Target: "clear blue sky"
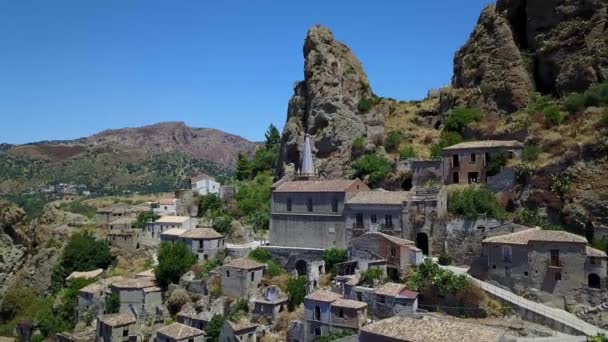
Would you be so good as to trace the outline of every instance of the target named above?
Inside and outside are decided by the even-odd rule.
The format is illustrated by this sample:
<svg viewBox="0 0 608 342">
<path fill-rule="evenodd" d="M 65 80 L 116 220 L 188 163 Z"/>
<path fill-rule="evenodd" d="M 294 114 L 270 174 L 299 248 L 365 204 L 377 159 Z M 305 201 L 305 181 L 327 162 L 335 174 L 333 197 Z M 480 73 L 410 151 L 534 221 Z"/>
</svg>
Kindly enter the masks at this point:
<svg viewBox="0 0 608 342">
<path fill-rule="evenodd" d="M 262 140 L 264 131 L 270 122 L 282 128 L 294 82 L 303 79 L 302 45 L 308 28 L 316 23 L 328 26 L 337 39 L 347 44 L 361 61 L 375 93 L 381 96 L 403 99 L 421 99 L 429 89 L 448 84 L 451 78 L 453 55 L 469 36 L 481 10 L 489 1 L 472 0 L 454 1 L 425 0 L 413 1 L 263 1 L 202 1 L 106 0 L 102 1 L 62 0 L 45 1 L 9 0 L 0 3 L 0 142 L 21 143 L 51 139 L 68 139 L 86 136 L 104 129 L 136 126 L 164 121 L 185 121 L 189 126 L 217 128 L 253 140 Z"/>
</svg>

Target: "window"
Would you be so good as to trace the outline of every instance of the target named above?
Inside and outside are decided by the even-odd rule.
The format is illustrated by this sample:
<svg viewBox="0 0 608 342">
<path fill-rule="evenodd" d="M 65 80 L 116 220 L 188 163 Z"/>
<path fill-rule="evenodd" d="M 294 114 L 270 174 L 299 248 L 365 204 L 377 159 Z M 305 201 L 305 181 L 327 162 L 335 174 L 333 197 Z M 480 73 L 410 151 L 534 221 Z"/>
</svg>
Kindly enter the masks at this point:
<svg viewBox="0 0 608 342">
<path fill-rule="evenodd" d="M 124 337 L 128 336 L 129 331 L 127 330 L 129 329 L 123 329 L 123 331 L 122 336 Z"/>
<path fill-rule="evenodd" d="M 458 184 L 459 182 L 459 173 L 457 172 L 453 172 L 453 178 L 452 182 L 455 184 Z"/>
<path fill-rule="evenodd" d="M 190 342 L 194 342 L 194 340 L 195 339 L 191 338 L 187 341 Z"/>
<path fill-rule="evenodd" d="M 248 339 L 252 339 L 253 337 L 253 333 L 249 333 L 248 335 Z"/>
<path fill-rule="evenodd" d="M 512 263 L 512 247 L 510 246 L 502 246 L 502 258 L 504 262 Z"/>
<path fill-rule="evenodd" d="M 459 156 L 456 154 L 455 153 L 452 157 L 452 167 L 456 168 L 459 167 Z"/>
<path fill-rule="evenodd" d="M 314 313 L 314 319 L 318 321 L 321 319 L 321 313 L 320 308 L 317 304 L 317 306 L 315 306 Z"/>
<path fill-rule="evenodd" d="M 357 293 L 357 299 L 358 301 L 362 301 L 362 296 L 361 292 L 357 292 L 356 295 Z"/>
<path fill-rule="evenodd" d="M 292 202 L 291 198 L 288 198 L 286 204 L 286 210 L 288 211 L 292 211 Z"/>
<path fill-rule="evenodd" d="M 339 309 L 338 313 L 338 317 L 342 318 L 344 317 L 344 313 L 343 309 Z"/>
<path fill-rule="evenodd" d="M 313 202 L 311 198 L 310 197 L 307 201 L 307 210 L 308 212 L 312 212 L 313 210 Z"/>
<path fill-rule="evenodd" d="M 371 218 L 371 223 L 374 224 L 378 223 L 377 222 L 377 216 L 374 214 L 372 214 L 370 220 Z"/>
<path fill-rule="evenodd" d="M 204 254 L 203 258 L 205 262 L 206 261 L 208 260 L 208 255 Z"/>
<path fill-rule="evenodd" d="M 395 257 L 396 255 L 396 248 L 392 247 L 390 249 L 390 255 L 391 257 Z"/>
<path fill-rule="evenodd" d="M 250 276 L 252 283 L 254 281 L 255 277 L 255 272 L 251 272 Z"/>
<path fill-rule="evenodd" d="M 594 265 L 595 263 L 596 265 L 595 257 L 590 257 L 589 260 L 590 260 L 590 264 Z"/>
<path fill-rule="evenodd" d="M 492 268 L 495 269 L 496 269 L 496 265 L 492 265 Z"/>
<path fill-rule="evenodd" d="M 391 227 L 393 223 L 392 222 L 392 215 L 387 215 L 389 214 L 385 215 L 385 225 L 389 227 Z"/>
<path fill-rule="evenodd" d="M 470 163 L 475 163 L 476 161 L 476 155 L 475 153 L 471 153 L 470 156 Z"/>
<path fill-rule="evenodd" d="M 334 199 L 332 203 L 332 212 L 337 213 L 338 211 L 338 203 L 339 205 L 338 199 Z"/>
<path fill-rule="evenodd" d="M 230 271 L 226 271 L 226 277 L 230 277 Z"/>
<path fill-rule="evenodd" d="M 555 275 L 555 281 L 560 281 L 562 279 L 561 274 L 561 272 L 556 272 Z"/>
<path fill-rule="evenodd" d="M 468 172 L 468 183 L 471 184 L 476 184 L 479 182 L 478 179 L 479 175 L 478 172 Z"/>
<path fill-rule="evenodd" d="M 315 328 L 314 334 L 316 335 L 314 336 L 321 336 L 321 329 L 319 328 Z"/>
<path fill-rule="evenodd" d="M 559 267 L 560 265 L 559 254 L 559 250 L 555 249 L 551 249 L 553 250 L 550 250 L 550 266 L 554 266 Z"/>
<path fill-rule="evenodd" d="M 524 276 L 528 276 L 529 274 L 530 273 L 526 271 L 525 273 L 524 271 Z"/>
</svg>

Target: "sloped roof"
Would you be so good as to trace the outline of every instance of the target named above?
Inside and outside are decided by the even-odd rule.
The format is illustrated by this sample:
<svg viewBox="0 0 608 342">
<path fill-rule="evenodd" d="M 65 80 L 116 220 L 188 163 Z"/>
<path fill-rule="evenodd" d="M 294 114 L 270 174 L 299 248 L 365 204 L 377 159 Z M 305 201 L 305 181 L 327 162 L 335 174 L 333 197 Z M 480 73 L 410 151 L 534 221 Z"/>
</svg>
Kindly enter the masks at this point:
<svg viewBox="0 0 608 342">
<path fill-rule="evenodd" d="M 367 190 L 367 186 L 358 179 L 350 180 L 337 179 L 335 180 L 310 180 L 288 181 L 281 184 L 273 191 L 278 192 L 344 192 L 355 183 L 360 182 L 362 186 L 362 190 Z"/>
<path fill-rule="evenodd" d="M 580 243 L 588 244 L 586 237 L 563 231 L 551 230 L 544 230 L 537 227 L 513 233 L 487 238 L 483 240 L 483 243 L 499 243 L 503 244 L 526 245 L 532 241 L 555 242 Z"/>
<path fill-rule="evenodd" d="M 160 205 L 172 205 L 176 203 L 177 201 L 177 199 L 173 198 L 166 198 L 164 199 L 157 200 Z"/>
<path fill-rule="evenodd" d="M 199 336 L 204 334 L 204 331 L 194 328 L 184 324 L 178 323 L 173 323 L 173 324 L 163 327 L 157 330 L 157 333 L 170 337 L 174 339 L 179 340 Z"/>
<path fill-rule="evenodd" d="M 503 335 L 502 331 L 485 326 L 452 319 L 426 317 L 421 319 L 409 318 L 401 316 L 395 316 L 369 324 L 361 328 L 362 332 L 368 332 L 377 335 L 390 337 L 396 340 L 415 342 L 424 342 L 428 341 L 439 342 L 468 341 L 466 342 L 480 342 L 499 341 Z"/>
<path fill-rule="evenodd" d="M 207 179 L 215 181 L 216 180 L 212 177 L 206 174 L 202 174 L 191 178 L 191 182 L 196 182 Z"/>
<path fill-rule="evenodd" d="M 401 238 L 387 234 L 379 232 L 368 232 L 356 238 L 358 239 L 362 239 L 366 237 L 381 237 L 395 244 L 402 246 L 406 246 L 410 247 L 416 245 L 413 241 Z"/>
<path fill-rule="evenodd" d="M 228 320 L 226 321 L 231 327 L 235 333 L 241 332 L 241 331 L 245 330 L 256 329 L 259 325 L 255 323 L 253 323 L 245 319 L 243 319 L 238 322 L 233 322 Z"/>
<path fill-rule="evenodd" d="M 196 228 L 189 230 L 182 234 L 181 235 L 182 238 L 199 239 L 216 239 L 223 238 L 223 235 L 219 233 L 215 230 L 212 228 Z"/>
<path fill-rule="evenodd" d="M 140 277 L 138 278 L 131 278 L 118 281 L 112 284 L 112 286 L 117 288 L 132 289 L 142 289 L 150 287 L 157 287 L 154 278 L 150 277 Z"/>
<path fill-rule="evenodd" d="M 161 236 L 181 236 L 187 231 L 186 229 L 178 228 L 171 228 L 161 233 Z"/>
<path fill-rule="evenodd" d="M 118 326 L 136 323 L 136 317 L 130 312 L 125 313 L 111 314 L 100 316 L 100 322 L 113 327 Z"/>
<path fill-rule="evenodd" d="M 255 302 L 273 304 L 284 302 L 288 300 L 287 296 L 278 286 L 272 285 L 267 287 L 263 288 L 259 291 L 259 295 L 254 299 Z"/>
<path fill-rule="evenodd" d="M 330 291 L 321 289 L 306 296 L 305 299 L 318 301 L 325 302 L 333 302 L 339 299 L 344 298 L 340 294 Z"/>
<path fill-rule="evenodd" d="M 266 266 L 263 264 L 255 261 L 248 258 L 238 258 L 240 259 L 235 259 L 224 265 L 224 266 L 234 268 L 249 270 L 254 269 L 260 268 L 264 268 Z"/>
<path fill-rule="evenodd" d="M 110 221 L 109 225 L 124 224 L 130 224 L 134 223 L 137 219 L 133 217 L 122 217 L 118 218 L 116 220 Z"/>
<path fill-rule="evenodd" d="M 170 216 L 163 216 L 156 220 L 155 223 L 183 223 L 189 220 L 191 218 L 188 216 L 174 216 L 168 215 Z"/>
<path fill-rule="evenodd" d="M 361 191 L 357 193 L 345 203 L 349 204 L 353 204 L 360 205 L 367 204 L 390 205 L 401 205 L 409 199 L 410 193 L 406 191 L 391 191 L 372 190 L 368 191 Z"/>
<path fill-rule="evenodd" d="M 445 148 L 443 149 L 444 151 L 464 149 L 485 148 L 523 148 L 523 144 L 521 142 L 514 140 L 483 140 L 479 141 L 472 141 L 459 143 Z"/>
<path fill-rule="evenodd" d="M 365 307 L 367 307 L 367 303 L 362 302 L 354 300 L 346 299 L 338 299 L 331 303 L 331 305 L 335 307 L 339 307 L 357 309 L 361 309 Z"/>
<path fill-rule="evenodd" d="M 586 253 L 588 256 L 597 257 L 606 257 L 607 255 L 604 251 L 588 246 L 586 248 Z"/>
<path fill-rule="evenodd" d="M 155 276 L 154 272 L 154 268 L 150 269 L 140 272 L 135 275 L 136 278 L 143 278 L 141 277 L 148 278 L 154 278 Z"/>
<path fill-rule="evenodd" d="M 390 296 L 395 297 L 399 296 L 409 298 L 415 298 L 419 295 L 417 292 L 407 289 L 406 285 L 392 282 L 389 282 L 384 284 L 375 290 L 375 294 Z"/>
<path fill-rule="evenodd" d="M 131 206 L 125 203 L 116 203 L 106 207 L 96 209 L 98 213 L 107 212 L 115 213 L 124 212 L 130 209 Z"/>
<path fill-rule="evenodd" d="M 91 279 L 95 278 L 99 276 L 103 273 L 103 269 L 99 268 L 91 271 L 80 272 L 76 271 L 72 272 L 66 279 L 69 280 L 79 278 L 87 279 Z"/>
</svg>

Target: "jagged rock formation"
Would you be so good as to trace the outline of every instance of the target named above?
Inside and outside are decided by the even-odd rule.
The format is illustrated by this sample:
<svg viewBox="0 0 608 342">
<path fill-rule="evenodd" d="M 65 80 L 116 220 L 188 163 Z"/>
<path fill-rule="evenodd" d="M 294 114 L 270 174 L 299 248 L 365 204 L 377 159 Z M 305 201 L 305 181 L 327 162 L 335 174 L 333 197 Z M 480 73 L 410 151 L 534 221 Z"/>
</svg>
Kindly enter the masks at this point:
<svg viewBox="0 0 608 342">
<path fill-rule="evenodd" d="M 510 114 L 526 106 L 531 90 L 560 96 L 568 93 L 584 91 L 589 85 L 608 79 L 608 49 L 607 2 L 600 0 L 579 1 L 575 0 L 498 0 L 495 8 L 492 4 L 484 9 L 472 34 L 467 42 L 456 54 L 454 61 L 454 72 L 452 88 L 443 92 L 440 109 L 442 113 L 457 105 L 478 106 L 490 113 L 502 112 Z"/>
<path fill-rule="evenodd" d="M 25 246 L 23 237 L 20 232 L 24 224 L 25 213 L 15 205 L 7 201 L 0 200 L 0 299 L 14 279 L 16 273 L 24 262 L 24 257 L 27 252 L 27 247 Z"/>
<path fill-rule="evenodd" d="M 384 133 L 384 118 L 383 111 L 388 111 L 387 106 L 374 106 L 367 114 L 358 108 L 361 99 L 373 101 L 374 96 L 365 73 L 360 63 L 347 46 L 335 40 L 331 32 L 326 27 L 314 26 L 308 31 L 303 50 L 305 60 L 304 71 L 304 80 L 295 85 L 294 94 L 289 101 L 287 119 L 283 132 L 281 147 L 281 156 L 278 173 L 282 175 L 286 166 L 291 163 L 298 169 L 301 157 L 304 135 L 310 133 L 316 158 L 316 167 L 319 172 L 331 178 L 345 176 L 348 172 L 347 165 L 350 159 L 350 151 L 353 140 L 359 136 L 378 137 L 382 141 Z"/>
</svg>

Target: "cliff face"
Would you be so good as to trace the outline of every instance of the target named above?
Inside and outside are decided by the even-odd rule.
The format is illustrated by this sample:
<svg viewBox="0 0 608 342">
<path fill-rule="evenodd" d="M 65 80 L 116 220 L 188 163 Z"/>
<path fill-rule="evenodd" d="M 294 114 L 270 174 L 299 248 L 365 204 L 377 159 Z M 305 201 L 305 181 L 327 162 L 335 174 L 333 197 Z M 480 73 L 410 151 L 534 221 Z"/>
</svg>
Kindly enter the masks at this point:
<svg viewBox="0 0 608 342">
<path fill-rule="evenodd" d="M 441 108 L 444 113 L 455 105 L 468 105 L 481 107 L 490 112 L 512 113 L 524 107 L 528 103 L 531 90 L 558 96 L 587 89 L 590 85 L 608 79 L 608 49 L 607 2 L 599 0 L 498 0 L 495 8 L 491 5 L 484 9 L 468 41 L 456 54 L 454 60 L 454 73 L 451 92 L 444 94 Z"/>
<path fill-rule="evenodd" d="M 374 97 L 366 75 L 360 63 L 347 46 L 335 40 L 331 32 L 326 27 L 314 26 L 308 32 L 304 45 L 304 81 L 298 82 L 294 88 L 294 94 L 289 101 L 287 119 L 283 132 L 278 174 L 282 175 L 286 169 L 298 168 L 300 162 L 304 135 L 310 133 L 317 170 L 331 178 L 344 176 L 348 171 L 346 165 L 350 159 L 350 148 L 354 139 L 361 136 L 383 135 L 383 115 L 381 115 L 382 106 L 376 106 L 366 113 L 359 109 L 359 101 L 372 101 Z"/>
</svg>

